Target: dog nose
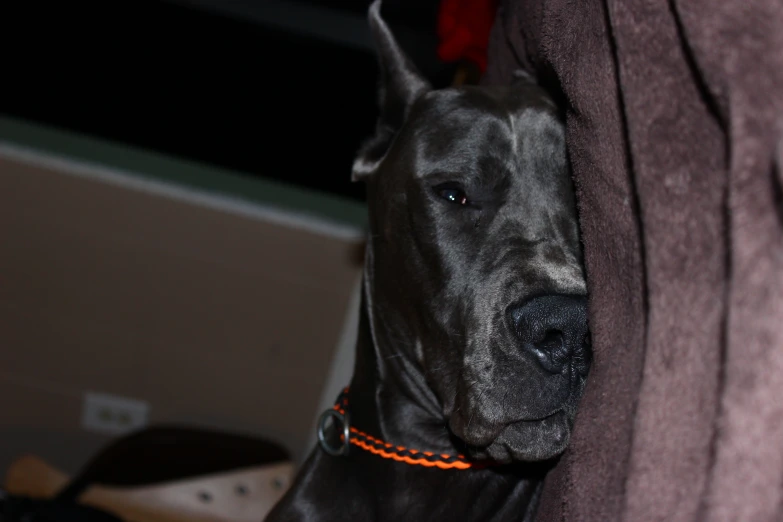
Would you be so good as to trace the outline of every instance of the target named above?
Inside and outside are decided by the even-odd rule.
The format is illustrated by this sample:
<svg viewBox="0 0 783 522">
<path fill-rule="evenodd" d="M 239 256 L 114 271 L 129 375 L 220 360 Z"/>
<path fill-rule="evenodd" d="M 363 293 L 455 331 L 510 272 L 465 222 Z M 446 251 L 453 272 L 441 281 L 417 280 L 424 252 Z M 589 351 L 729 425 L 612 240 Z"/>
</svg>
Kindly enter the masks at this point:
<svg viewBox="0 0 783 522">
<path fill-rule="evenodd" d="M 587 299 L 580 296 L 556 295 L 546 295 L 526 300 L 523 304 L 511 306 L 507 312 L 512 327 L 524 350 L 532 355 L 546 371 L 556 374 L 561 373 L 571 365 L 582 375 L 586 375 L 589 368 L 591 356 L 590 341 L 587 319 Z"/>
</svg>

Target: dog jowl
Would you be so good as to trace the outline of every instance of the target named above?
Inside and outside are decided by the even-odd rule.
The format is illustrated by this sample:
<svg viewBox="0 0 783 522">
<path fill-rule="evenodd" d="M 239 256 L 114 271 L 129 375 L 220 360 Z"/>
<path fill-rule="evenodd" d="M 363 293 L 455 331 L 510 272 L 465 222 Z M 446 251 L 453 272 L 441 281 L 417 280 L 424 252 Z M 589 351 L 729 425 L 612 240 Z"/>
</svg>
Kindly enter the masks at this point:
<svg viewBox="0 0 783 522">
<path fill-rule="evenodd" d="M 586 294 L 573 189 L 566 156 L 564 126 L 556 106 L 532 78 L 520 74 L 513 86 L 468 86 L 433 90 L 401 50 L 381 16 L 378 0 L 370 8 L 369 22 L 377 45 L 380 64 L 380 114 L 374 136 L 359 150 L 352 176 L 367 186 L 370 233 L 367 244 L 355 368 L 350 388 L 350 416 L 344 403 L 335 408 L 346 411 L 344 429 L 330 433 L 349 450 L 336 456 L 327 446 L 315 447 L 290 490 L 268 520 L 518 520 L 532 514 L 542 474 L 529 472 L 531 463 L 551 460 L 566 449 L 591 362 L 586 307 Z M 422 455 L 444 459 L 436 471 Z"/>
</svg>

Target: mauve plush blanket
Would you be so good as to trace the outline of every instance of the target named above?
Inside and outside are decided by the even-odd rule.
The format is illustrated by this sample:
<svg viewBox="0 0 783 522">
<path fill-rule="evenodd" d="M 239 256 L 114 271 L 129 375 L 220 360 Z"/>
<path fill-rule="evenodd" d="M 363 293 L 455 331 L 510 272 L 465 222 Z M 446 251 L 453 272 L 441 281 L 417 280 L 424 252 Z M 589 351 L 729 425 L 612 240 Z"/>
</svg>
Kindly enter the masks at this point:
<svg viewBox="0 0 783 522">
<path fill-rule="evenodd" d="M 527 69 L 562 93 L 567 112 L 567 135 L 579 202 L 589 288 L 595 362 L 568 452 L 547 479 L 538 520 L 599 521 L 783 521 L 783 220 L 781 178 L 783 106 L 783 2 L 779 0 L 594 0 L 507 0 L 502 2 L 491 38 L 484 83 L 508 83 L 515 68 Z"/>
</svg>

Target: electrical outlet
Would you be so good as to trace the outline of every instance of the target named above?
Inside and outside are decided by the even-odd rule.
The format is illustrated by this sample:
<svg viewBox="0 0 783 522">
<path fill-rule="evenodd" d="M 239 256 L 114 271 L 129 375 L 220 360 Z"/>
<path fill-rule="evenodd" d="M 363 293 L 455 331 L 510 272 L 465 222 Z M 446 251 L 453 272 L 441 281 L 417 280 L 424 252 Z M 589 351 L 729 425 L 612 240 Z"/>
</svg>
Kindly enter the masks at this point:
<svg viewBox="0 0 783 522">
<path fill-rule="evenodd" d="M 122 435 L 148 426 L 149 404 L 143 401 L 106 394 L 91 392 L 86 392 L 84 396 L 82 416 L 82 426 L 85 430 L 108 435 Z"/>
</svg>

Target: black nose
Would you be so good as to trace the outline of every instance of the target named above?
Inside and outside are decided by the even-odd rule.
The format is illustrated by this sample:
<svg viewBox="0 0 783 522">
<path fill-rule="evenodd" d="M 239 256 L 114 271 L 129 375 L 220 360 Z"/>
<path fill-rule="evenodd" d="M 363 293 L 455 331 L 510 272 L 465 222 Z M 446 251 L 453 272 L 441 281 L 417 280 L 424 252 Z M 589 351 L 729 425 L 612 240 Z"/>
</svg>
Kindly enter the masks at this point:
<svg viewBox="0 0 783 522">
<path fill-rule="evenodd" d="M 532 355 L 544 369 L 552 373 L 561 373 L 572 365 L 579 373 L 586 375 L 589 368 L 591 357 L 590 342 L 587 318 L 587 305 L 586 298 L 578 296 L 554 295 L 546 295 L 528 300 L 521 304 L 512 306 L 508 309 L 508 317 L 512 327 L 524 350 Z"/>
</svg>

